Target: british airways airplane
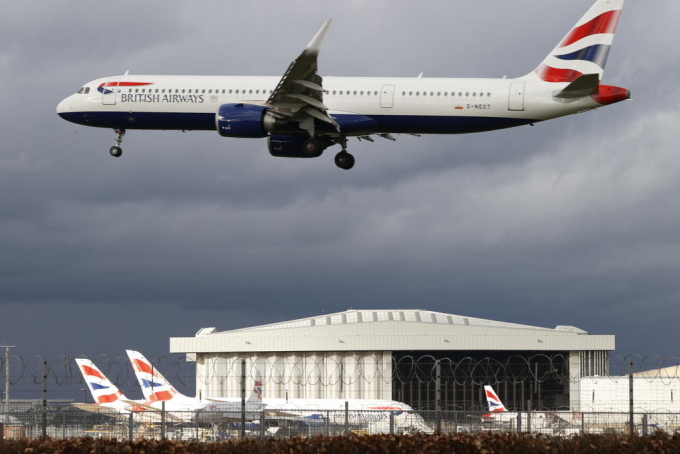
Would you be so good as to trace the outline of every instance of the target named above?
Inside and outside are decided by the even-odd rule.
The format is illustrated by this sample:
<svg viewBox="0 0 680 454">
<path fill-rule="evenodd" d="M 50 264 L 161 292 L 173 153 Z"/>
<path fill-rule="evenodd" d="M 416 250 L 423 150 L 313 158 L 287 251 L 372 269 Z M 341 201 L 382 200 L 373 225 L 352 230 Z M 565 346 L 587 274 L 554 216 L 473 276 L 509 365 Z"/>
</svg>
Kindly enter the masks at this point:
<svg viewBox="0 0 680 454">
<path fill-rule="evenodd" d="M 630 90 L 600 83 L 625 0 L 596 0 L 594 4 L 535 70 L 522 77 L 510 79 L 400 78 L 321 77 L 318 72 L 317 57 L 331 21 L 326 22 L 297 59 L 292 62 L 282 77 L 175 76 L 122 74 L 87 82 L 78 92 L 59 103 L 57 113 L 66 120 L 82 125 L 114 129 L 116 145 L 110 148 L 111 156 L 120 157 L 123 151 L 120 146 L 127 129 L 216 131 L 225 138 L 268 138 L 268 151 L 275 157 L 312 158 L 321 156 L 326 148 L 338 144 L 342 149 L 335 157 L 335 164 L 342 169 L 352 169 L 355 159 L 347 150 L 347 138 L 352 137 L 373 141 L 375 135 L 394 141 L 392 134 L 457 134 L 489 131 L 525 125 L 586 111 L 630 99 Z"/>
</svg>

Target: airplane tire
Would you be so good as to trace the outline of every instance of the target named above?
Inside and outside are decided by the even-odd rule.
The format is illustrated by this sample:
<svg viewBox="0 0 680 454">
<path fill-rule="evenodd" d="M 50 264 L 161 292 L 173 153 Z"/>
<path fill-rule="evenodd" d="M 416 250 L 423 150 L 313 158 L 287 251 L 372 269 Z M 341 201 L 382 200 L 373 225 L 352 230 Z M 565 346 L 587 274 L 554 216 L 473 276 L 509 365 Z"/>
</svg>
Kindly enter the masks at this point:
<svg viewBox="0 0 680 454">
<path fill-rule="evenodd" d="M 120 157 L 122 154 L 122 150 L 121 148 L 117 146 L 113 146 L 112 148 L 111 146 L 110 152 L 111 156 L 116 157 Z"/>
<path fill-rule="evenodd" d="M 340 168 L 344 170 L 349 170 L 354 167 L 355 161 L 354 156 L 345 151 L 340 151 L 335 157 L 335 164 Z"/>
</svg>

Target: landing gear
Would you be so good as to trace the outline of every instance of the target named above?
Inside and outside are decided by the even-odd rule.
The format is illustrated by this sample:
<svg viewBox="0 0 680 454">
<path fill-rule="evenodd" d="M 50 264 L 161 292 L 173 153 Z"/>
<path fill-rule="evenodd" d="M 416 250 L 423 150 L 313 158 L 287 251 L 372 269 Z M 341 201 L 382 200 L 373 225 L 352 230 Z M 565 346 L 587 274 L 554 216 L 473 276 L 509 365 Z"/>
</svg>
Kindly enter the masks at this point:
<svg viewBox="0 0 680 454">
<path fill-rule="evenodd" d="M 355 161 L 354 156 L 346 151 L 347 145 L 347 139 L 345 136 L 341 136 L 337 143 L 339 143 L 342 147 L 342 151 L 338 153 L 335 157 L 335 164 L 340 168 L 344 170 L 349 170 L 354 167 Z"/>
<path fill-rule="evenodd" d="M 110 152 L 111 156 L 116 157 L 120 157 L 122 154 L 122 150 L 120 146 L 123 140 L 123 136 L 125 135 L 125 129 L 115 129 L 116 137 L 115 136 L 114 140 L 116 143 L 116 145 L 110 148 Z"/>
<path fill-rule="evenodd" d="M 335 164 L 340 168 L 344 170 L 350 170 L 354 166 L 355 162 L 354 156 L 344 150 L 340 152 L 335 156 Z"/>
</svg>

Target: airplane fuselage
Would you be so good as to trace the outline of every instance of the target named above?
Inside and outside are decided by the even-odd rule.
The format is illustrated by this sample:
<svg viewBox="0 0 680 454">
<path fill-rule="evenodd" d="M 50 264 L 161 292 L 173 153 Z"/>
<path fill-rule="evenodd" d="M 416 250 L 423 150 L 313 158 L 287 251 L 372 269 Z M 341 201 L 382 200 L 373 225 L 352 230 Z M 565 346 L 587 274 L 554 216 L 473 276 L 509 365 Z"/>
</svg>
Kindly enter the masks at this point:
<svg viewBox="0 0 680 454">
<path fill-rule="evenodd" d="M 324 77 L 324 100 L 331 117 L 335 118 L 345 135 L 358 136 L 380 133 L 449 134 L 481 132 L 520 126 L 593 109 L 608 103 L 595 96 L 566 101 L 552 96 L 568 85 L 515 79 L 396 78 Z M 57 109 L 61 117 L 74 123 L 96 127 L 119 129 L 195 130 L 215 131 L 217 112 L 221 105 L 238 103 L 264 105 L 280 78 L 263 77 L 129 75 L 98 79 L 88 83 L 77 93 L 62 101 Z M 332 136 L 333 131 L 330 125 L 324 131 Z"/>
</svg>

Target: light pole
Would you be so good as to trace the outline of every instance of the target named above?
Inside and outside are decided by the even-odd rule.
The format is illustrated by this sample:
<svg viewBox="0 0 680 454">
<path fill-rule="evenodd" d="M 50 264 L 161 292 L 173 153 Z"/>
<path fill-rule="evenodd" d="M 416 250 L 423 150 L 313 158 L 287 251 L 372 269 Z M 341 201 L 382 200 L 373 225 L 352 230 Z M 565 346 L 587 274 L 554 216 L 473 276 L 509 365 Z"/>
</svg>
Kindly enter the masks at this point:
<svg viewBox="0 0 680 454">
<path fill-rule="evenodd" d="M 0 345 L 0 348 L 5 348 L 5 394 L 4 411 L 5 415 L 9 413 L 9 386 L 10 382 L 9 375 L 10 370 L 9 367 L 9 358 L 10 348 L 16 347 L 12 345 Z"/>
</svg>

